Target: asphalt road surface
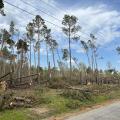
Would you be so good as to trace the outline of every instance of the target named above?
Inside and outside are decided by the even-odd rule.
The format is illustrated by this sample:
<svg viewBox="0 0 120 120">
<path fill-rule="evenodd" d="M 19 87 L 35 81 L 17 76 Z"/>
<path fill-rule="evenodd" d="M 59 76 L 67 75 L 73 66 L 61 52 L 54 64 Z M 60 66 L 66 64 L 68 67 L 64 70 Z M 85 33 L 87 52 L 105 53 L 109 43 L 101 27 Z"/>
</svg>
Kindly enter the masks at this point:
<svg viewBox="0 0 120 120">
<path fill-rule="evenodd" d="M 120 101 L 119 101 L 117 102 L 116 102 L 112 104 L 98 108 L 99 109 L 95 109 L 85 113 L 77 115 L 73 117 L 71 117 L 65 120 L 120 120 Z"/>
</svg>

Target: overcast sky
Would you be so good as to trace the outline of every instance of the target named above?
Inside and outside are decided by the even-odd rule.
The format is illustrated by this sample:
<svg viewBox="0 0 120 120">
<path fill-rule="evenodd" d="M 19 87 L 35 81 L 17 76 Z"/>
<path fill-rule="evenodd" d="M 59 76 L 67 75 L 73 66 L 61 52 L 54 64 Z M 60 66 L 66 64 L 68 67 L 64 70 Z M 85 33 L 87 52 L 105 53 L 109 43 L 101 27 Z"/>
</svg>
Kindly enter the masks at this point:
<svg viewBox="0 0 120 120">
<path fill-rule="evenodd" d="M 119 57 L 116 51 L 116 47 L 120 45 L 120 6 L 120 0 L 28 0 L 30 1 L 22 0 L 4 0 L 7 2 L 26 10 L 34 15 L 40 14 L 46 21 L 47 26 L 52 29 L 52 33 L 53 37 L 57 40 L 60 45 L 59 47 L 59 51 L 61 54 L 61 48 L 68 48 L 68 41 L 67 39 L 63 34 L 60 27 L 62 27 L 62 26 L 61 22 L 64 15 L 65 14 L 75 15 L 79 19 L 79 23 L 78 23 L 82 28 L 79 34 L 80 36 L 81 34 L 81 40 L 88 40 L 89 38 L 89 34 L 92 33 L 96 36 L 97 40 L 96 40 L 100 47 L 98 53 L 99 51 L 99 57 L 103 56 L 104 60 L 98 60 L 99 64 L 99 68 L 103 68 L 104 69 L 107 67 L 106 64 L 109 60 L 113 65 L 113 67 L 115 67 L 120 70 L 120 55 Z M 0 28 L 8 28 L 10 23 L 10 21 L 14 21 L 16 25 L 16 28 L 20 30 L 23 33 L 25 30 L 25 26 L 36 16 L 33 16 L 22 11 L 12 6 L 5 3 L 5 9 L 6 17 L 0 16 Z M 78 43 L 72 42 L 72 54 L 81 61 L 87 64 L 87 60 L 85 54 L 84 54 L 80 44 Z M 46 54 L 44 49 L 44 45 L 42 45 L 42 51 L 41 56 L 42 60 L 41 62 L 43 66 L 46 66 L 45 57 Z M 29 6 L 24 3 L 23 1 L 24 1 L 34 6 L 35 8 Z M 55 25 L 51 24 L 51 22 L 55 24 Z"/>
</svg>

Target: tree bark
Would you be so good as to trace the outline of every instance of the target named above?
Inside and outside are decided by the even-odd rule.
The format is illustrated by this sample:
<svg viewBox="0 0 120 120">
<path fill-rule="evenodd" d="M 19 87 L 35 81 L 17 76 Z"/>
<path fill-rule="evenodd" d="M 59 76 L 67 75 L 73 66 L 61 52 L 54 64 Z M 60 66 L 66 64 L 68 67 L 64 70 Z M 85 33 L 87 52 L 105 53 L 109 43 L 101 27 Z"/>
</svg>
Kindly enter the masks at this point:
<svg viewBox="0 0 120 120">
<path fill-rule="evenodd" d="M 70 59 L 70 82 L 71 80 L 72 67 L 72 64 L 71 59 L 72 61 L 71 56 L 71 40 L 70 29 L 70 25 L 69 27 L 69 47 Z"/>
<path fill-rule="evenodd" d="M 38 25 L 38 72 L 39 74 L 40 62 L 40 42 L 39 44 L 40 40 L 40 32 L 39 34 L 40 30 L 40 27 Z"/>
<path fill-rule="evenodd" d="M 53 60 L 54 68 L 56 67 L 55 60 L 54 50 L 52 49 Z"/>
</svg>

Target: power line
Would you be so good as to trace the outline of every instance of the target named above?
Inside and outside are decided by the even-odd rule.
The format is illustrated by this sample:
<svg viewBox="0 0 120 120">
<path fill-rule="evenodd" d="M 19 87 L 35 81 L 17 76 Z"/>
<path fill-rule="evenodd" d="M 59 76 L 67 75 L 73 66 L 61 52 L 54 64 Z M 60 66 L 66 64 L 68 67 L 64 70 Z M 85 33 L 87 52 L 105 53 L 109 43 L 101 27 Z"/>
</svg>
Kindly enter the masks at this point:
<svg viewBox="0 0 120 120">
<path fill-rule="evenodd" d="M 25 4 L 41 12 L 57 20 L 61 22 L 62 21 L 57 18 L 47 13 L 46 12 L 35 7 L 31 4 L 25 1 L 21 0 L 19 1 L 21 1 Z"/>
<path fill-rule="evenodd" d="M 65 10 L 64 10 L 60 7 L 58 5 L 57 8 L 55 7 L 52 5 L 42 0 L 38 0 L 41 1 L 47 5 L 48 6 L 52 8 L 53 9 L 57 10 L 58 7 L 58 9 L 63 11 L 64 13 L 66 11 L 67 14 L 67 11 Z M 90 34 L 85 33 L 81 31 L 84 35 L 85 34 L 90 37 Z M 104 37 L 99 33 L 98 32 L 99 36 Z M 81 24 L 80 23 L 79 20 L 77 23 Z M 59 19 L 59 21 L 60 21 L 60 20 Z"/>
<path fill-rule="evenodd" d="M 28 14 L 33 15 L 31 16 L 35 16 L 35 14 L 31 13 L 26 10 L 16 6 L 6 1 L 3 1 L 6 3 L 22 11 L 27 13 Z M 63 28 L 49 21 L 45 20 L 47 22 L 51 24 L 60 28 Z M 56 19 L 55 17 L 54 19 Z M 85 39 L 86 39 L 86 38 L 85 37 Z"/>
<path fill-rule="evenodd" d="M 27 11 L 27 10 L 24 9 L 10 3 L 6 1 L 3 1 L 6 3 L 22 11 L 27 13 L 28 14 L 29 14 L 33 16 L 34 16 L 36 15 L 32 13 Z M 47 20 L 44 20 L 47 22 L 55 26 L 61 28 L 59 29 L 63 28 Z M 83 34 L 85 34 L 84 32 Z M 50 15 L 49 14 L 49 16 L 50 16 Z M 55 18 L 54 17 L 54 19 L 55 19 Z"/>
<path fill-rule="evenodd" d="M 67 13 L 67 11 L 58 6 L 57 6 L 57 8 L 56 8 L 52 5 L 42 0 L 38 0 L 44 2 L 48 6 L 54 9 L 57 10 L 57 8 L 60 10 L 62 10 L 64 13 Z M 103 37 L 104 36 L 103 33 L 99 32 L 99 33 L 96 33 Z M 79 23 L 80 24 L 79 20 L 77 23 Z M 89 36 L 88 34 L 84 33 Z M 102 35 L 103 35 L 103 36 Z"/>
<path fill-rule="evenodd" d="M 65 10 L 62 8 L 58 6 L 57 7 L 57 8 L 54 6 L 42 0 L 38 0 L 42 2 L 53 9 L 58 10 L 58 8 L 60 12 L 62 10 L 66 15 L 66 10 Z"/>
<path fill-rule="evenodd" d="M 28 14 L 33 15 L 31 16 L 36 16 L 36 15 L 32 13 L 27 11 L 27 10 L 21 8 L 6 1 L 3 1 L 6 3 L 22 11 L 27 13 Z M 45 21 L 57 27 L 61 28 L 61 27 L 45 19 L 44 18 Z"/>
<path fill-rule="evenodd" d="M 26 10 L 17 6 L 10 3 L 6 1 L 3 1 L 6 3 L 22 11 L 27 13 L 28 14 L 33 15 L 31 16 L 36 16 L 36 15 L 30 12 L 29 12 Z M 61 29 L 62 27 L 59 26 L 47 20 L 44 20 L 47 22 Z M 82 33 L 88 35 L 86 33 L 80 32 Z M 87 40 L 90 36 L 87 38 L 86 38 Z M 55 18 L 54 17 L 54 19 L 55 19 Z M 77 34 L 76 33 L 76 35 L 77 35 Z"/>
<path fill-rule="evenodd" d="M 25 4 L 26 4 L 31 7 L 37 10 L 38 10 L 43 13 L 51 17 L 60 22 L 61 22 L 61 20 L 53 16 L 52 16 L 44 11 L 41 10 L 35 7 L 29 3 L 22 0 L 19 1 L 21 1 Z M 86 34 L 84 35 L 90 36 L 88 34 L 81 31 L 81 33 Z"/>
<path fill-rule="evenodd" d="M 53 9 L 57 9 L 55 7 L 48 3 L 42 0 L 38 0 L 44 2 L 46 5 L 52 7 Z M 57 8 L 58 8 L 63 11 L 65 12 L 66 11 L 61 8 L 57 6 Z M 81 30 L 82 33 L 88 35 L 86 36 L 90 36 L 86 33 L 83 33 Z M 80 25 L 80 22 L 76 22 L 79 23 Z M 61 21 L 60 19 L 59 21 Z"/>
</svg>

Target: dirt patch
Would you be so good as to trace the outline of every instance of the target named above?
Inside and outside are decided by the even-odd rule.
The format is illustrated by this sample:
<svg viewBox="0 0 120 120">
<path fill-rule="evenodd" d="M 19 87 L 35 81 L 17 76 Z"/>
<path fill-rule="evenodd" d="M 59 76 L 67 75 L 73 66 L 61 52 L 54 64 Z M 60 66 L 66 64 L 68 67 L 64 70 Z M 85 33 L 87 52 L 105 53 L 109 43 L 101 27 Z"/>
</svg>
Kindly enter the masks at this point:
<svg viewBox="0 0 120 120">
<path fill-rule="evenodd" d="M 49 111 L 49 109 L 47 108 L 30 108 L 29 110 L 34 113 L 39 115 L 42 114 L 50 112 Z"/>
</svg>

